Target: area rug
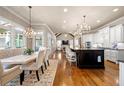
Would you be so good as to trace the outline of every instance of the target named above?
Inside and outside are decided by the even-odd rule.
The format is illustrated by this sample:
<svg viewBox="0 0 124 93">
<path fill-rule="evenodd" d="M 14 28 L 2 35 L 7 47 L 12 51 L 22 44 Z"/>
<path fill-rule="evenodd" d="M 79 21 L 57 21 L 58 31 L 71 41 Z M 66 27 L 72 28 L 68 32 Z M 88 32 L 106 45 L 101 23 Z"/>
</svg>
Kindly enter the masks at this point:
<svg viewBox="0 0 124 93">
<path fill-rule="evenodd" d="M 37 81 L 36 74 L 37 73 L 33 72 L 30 74 L 29 73 L 27 70 L 25 74 L 25 79 L 22 85 L 23 86 L 52 86 L 53 84 L 53 83 L 55 76 L 57 68 L 58 62 L 59 61 L 55 59 L 51 59 L 49 60 L 50 64 L 49 67 L 48 65 L 46 70 L 44 67 L 44 73 L 43 75 L 40 69 L 39 72 L 40 81 Z M 20 86 L 20 82 L 19 78 L 20 80 L 19 75 L 17 78 L 11 81 L 6 85 L 9 86 Z"/>
</svg>

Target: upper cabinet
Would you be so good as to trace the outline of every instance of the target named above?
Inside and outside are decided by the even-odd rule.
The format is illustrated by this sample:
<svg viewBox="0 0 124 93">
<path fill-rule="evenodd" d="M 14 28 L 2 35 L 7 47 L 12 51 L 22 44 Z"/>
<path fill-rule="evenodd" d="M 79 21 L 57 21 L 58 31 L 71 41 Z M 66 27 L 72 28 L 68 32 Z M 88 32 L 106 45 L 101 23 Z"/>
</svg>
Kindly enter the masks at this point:
<svg viewBox="0 0 124 93">
<path fill-rule="evenodd" d="M 124 42 L 124 29 L 122 24 L 117 25 L 112 27 L 106 27 L 102 29 L 101 29 L 95 33 L 83 35 L 83 43 L 88 42 L 86 41 L 90 41 L 92 44 L 96 44 L 101 46 L 104 47 L 108 48 L 112 46 L 113 43 L 117 43 L 122 42 L 120 43 Z"/>
<path fill-rule="evenodd" d="M 83 42 L 83 43 L 88 42 L 93 42 L 93 34 L 86 34 L 82 36 Z"/>
<path fill-rule="evenodd" d="M 110 28 L 110 42 L 111 44 L 117 42 L 124 42 L 124 36 L 123 25 L 121 24 Z"/>
<path fill-rule="evenodd" d="M 109 27 L 105 27 L 107 28 L 102 29 L 102 33 L 103 43 L 103 47 L 109 47 Z"/>
<path fill-rule="evenodd" d="M 94 44 L 99 44 L 104 47 L 109 47 L 109 27 L 104 27 L 106 28 L 101 29 L 97 32 L 93 34 L 93 40 Z"/>
<path fill-rule="evenodd" d="M 115 41 L 115 27 L 111 27 L 110 30 L 110 43 L 116 42 Z"/>
<path fill-rule="evenodd" d="M 121 24 L 122 25 L 118 25 L 117 24 L 115 33 L 116 37 L 116 41 L 119 42 L 124 42 L 124 36 L 123 25 Z"/>
</svg>

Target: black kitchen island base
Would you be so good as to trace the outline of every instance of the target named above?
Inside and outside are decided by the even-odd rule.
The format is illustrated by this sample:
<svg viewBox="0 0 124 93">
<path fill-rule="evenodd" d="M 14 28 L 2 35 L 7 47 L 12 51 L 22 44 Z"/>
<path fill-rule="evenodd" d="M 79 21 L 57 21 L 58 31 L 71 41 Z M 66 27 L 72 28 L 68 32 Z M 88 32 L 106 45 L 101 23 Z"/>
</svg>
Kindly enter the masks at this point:
<svg viewBox="0 0 124 93">
<path fill-rule="evenodd" d="M 104 50 L 102 49 L 75 49 L 77 50 L 73 49 L 71 50 L 75 52 L 76 52 L 77 62 L 77 67 L 82 68 L 105 68 L 104 65 Z"/>
</svg>

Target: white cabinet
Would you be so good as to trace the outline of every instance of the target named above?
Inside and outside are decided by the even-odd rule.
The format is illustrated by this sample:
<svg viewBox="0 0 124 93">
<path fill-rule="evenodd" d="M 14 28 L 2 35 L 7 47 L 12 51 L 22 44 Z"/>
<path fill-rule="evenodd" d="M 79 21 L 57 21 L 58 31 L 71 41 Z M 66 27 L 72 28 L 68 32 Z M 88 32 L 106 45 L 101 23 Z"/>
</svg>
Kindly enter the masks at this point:
<svg viewBox="0 0 124 93">
<path fill-rule="evenodd" d="M 110 28 L 110 42 L 111 44 L 115 42 L 124 42 L 124 36 L 123 25 L 121 24 Z"/>
<path fill-rule="evenodd" d="M 124 33 L 123 26 L 124 25 L 120 24 L 112 27 L 106 27 L 102 29 L 101 29 L 97 32 L 96 33 L 83 35 L 83 43 L 88 42 L 86 41 L 90 41 L 93 45 L 94 44 L 102 45 L 102 47 L 109 48 L 111 48 L 112 44 L 115 43 L 122 42 L 120 43 L 124 42 Z"/>
<path fill-rule="evenodd" d="M 118 53 L 118 60 L 120 60 L 119 63 L 119 84 L 120 86 L 124 86 L 124 50 L 120 50 Z"/>
<path fill-rule="evenodd" d="M 99 44 L 103 44 L 103 31 L 101 29 L 99 32 L 98 30 L 97 37 L 97 43 Z"/>
<path fill-rule="evenodd" d="M 106 28 L 101 29 L 97 32 L 95 38 L 96 36 L 96 42 L 97 44 L 101 44 L 103 48 L 104 47 L 109 47 L 109 27 L 104 27 Z"/>
<path fill-rule="evenodd" d="M 117 56 L 118 58 L 118 51 L 116 50 L 111 50 L 110 53 L 110 59 L 109 60 L 113 62 L 117 63 L 117 58 L 118 60 Z"/>
<path fill-rule="evenodd" d="M 109 39 L 109 27 L 108 27 L 104 30 L 103 43 L 103 47 L 107 47 L 108 49 L 109 45 L 109 42 L 110 44 Z"/>
<path fill-rule="evenodd" d="M 92 42 L 93 41 L 93 37 L 92 39 L 93 35 L 91 34 L 87 34 L 82 36 L 83 40 L 84 43 L 89 41 Z"/>
<path fill-rule="evenodd" d="M 110 58 L 110 50 L 105 50 L 104 53 L 104 60 L 109 60 Z"/>
<path fill-rule="evenodd" d="M 124 36 L 123 25 L 117 25 L 116 27 L 115 34 L 116 42 L 124 42 Z"/>
<path fill-rule="evenodd" d="M 92 44 L 92 34 L 88 34 L 87 38 L 88 36 L 87 40 L 88 39 L 87 41 L 90 41 Z"/>
<path fill-rule="evenodd" d="M 124 63 L 119 62 L 119 84 L 120 86 L 124 86 Z"/>
<path fill-rule="evenodd" d="M 97 33 L 93 33 L 93 40 L 92 40 L 94 44 L 96 44 L 98 39 L 97 37 Z"/>
<path fill-rule="evenodd" d="M 104 55 L 105 59 L 106 60 L 107 60 L 117 63 L 118 57 L 118 50 L 105 50 L 104 54 L 105 53 Z"/>
<path fill-rule="evenodd" d="M 111 43 L 115 42 L 115 27 L 111 27 L 110 30 L 110 43 L 113 44 Z"/>
</svg>

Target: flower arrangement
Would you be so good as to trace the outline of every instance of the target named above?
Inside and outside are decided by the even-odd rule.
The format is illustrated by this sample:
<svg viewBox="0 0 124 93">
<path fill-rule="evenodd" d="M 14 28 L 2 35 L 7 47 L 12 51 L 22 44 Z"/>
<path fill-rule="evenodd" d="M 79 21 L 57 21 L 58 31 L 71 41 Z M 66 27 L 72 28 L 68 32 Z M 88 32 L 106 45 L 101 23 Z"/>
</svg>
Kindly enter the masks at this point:
<svg viewBox="0 0 124 93">
<path fill-rule="evenodd" d="M 24 54 L 26 54 L 30 55 L 35 51 L 30 48 L 26 48 L 28 49 L 25 49 Z"/>
</svg>

